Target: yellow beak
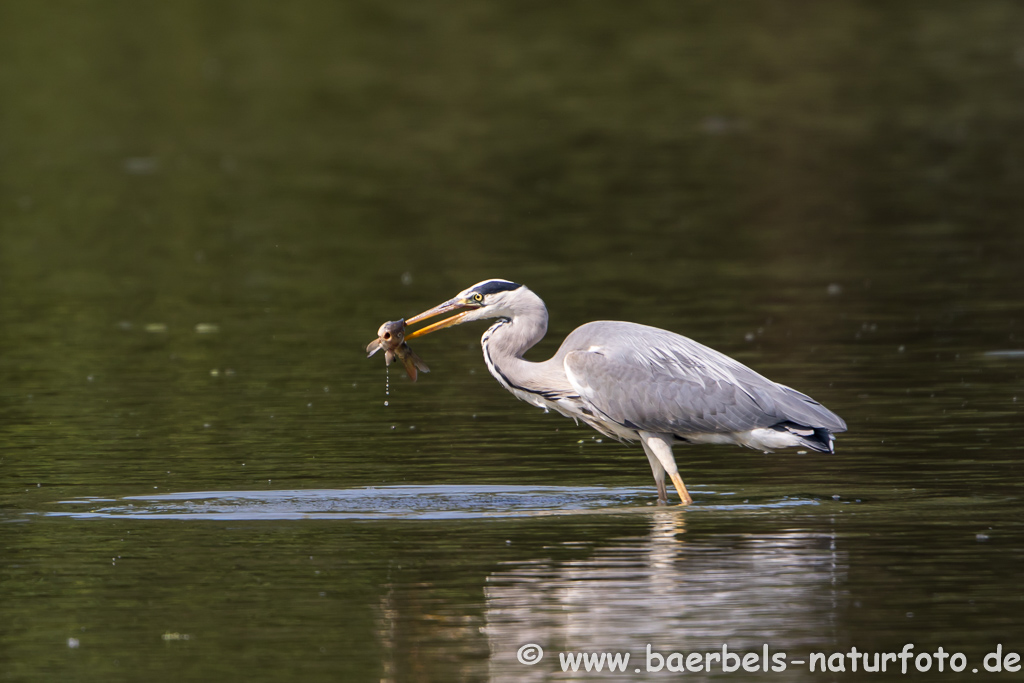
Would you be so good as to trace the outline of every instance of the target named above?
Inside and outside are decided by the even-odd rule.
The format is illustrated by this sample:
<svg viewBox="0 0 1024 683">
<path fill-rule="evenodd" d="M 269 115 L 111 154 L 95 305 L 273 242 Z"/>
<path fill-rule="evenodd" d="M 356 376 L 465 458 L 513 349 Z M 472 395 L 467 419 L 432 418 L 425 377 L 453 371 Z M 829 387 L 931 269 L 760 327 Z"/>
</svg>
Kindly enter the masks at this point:
<svg viewBox="0 0 1024 683">
<path fill-rule="evenodd" d="M 455 298 L 430 309 L 407 320 L 406 325 L 411 324 L 434 317 L 451 311 L 462 310 L 458 314 L 431 324 L 427 326 L 406 334 L 404 339 L 408 340 L 428 334 L 449 327 L 460 324 L 468 314 L 479 306 L 460 301 Z"/>
</svg>

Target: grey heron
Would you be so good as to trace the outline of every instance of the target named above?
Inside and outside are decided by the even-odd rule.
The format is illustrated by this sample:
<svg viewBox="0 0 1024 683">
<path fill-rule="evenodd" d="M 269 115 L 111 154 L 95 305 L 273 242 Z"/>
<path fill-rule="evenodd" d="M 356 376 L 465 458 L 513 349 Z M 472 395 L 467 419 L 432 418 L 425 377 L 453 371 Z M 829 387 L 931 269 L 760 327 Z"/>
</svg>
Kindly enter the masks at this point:
<svg viewBox="0 0 1024 683">
<path fill-rule="evenodd" d="M 522 355 L 545 336 L 549 316 L 542 300 L 526 286 L 501 279 L 489 279 L 471 286 L 449 300 L 407 320 L 408 325 L 457 310 L 457 314 L 406 334 L 407 340 L 470 321 L 498 318 L 482 335 L 483 356 L 489 371 L 503 387 L 525 402 L 583 422 L 603 434 L 621 441 L 641 440 L 657 485 L 659 504 L 668 503 L 664 477 L 667 472 L 684 506 L 692 502 L 677 468 L 672 449 L 675 443 L 735 444 L 765 451 L 797 445 L 820 452 L 834 452 L 834 432 L 846 431 L 845 421 L 808 396 L 768 379 L 735 360 L 693 340 L 662 329 L 629 322 L 599 321 L 583 324 L 568 335 L 552 359 L 536 363 L 524 359 Z"/>
</svg>

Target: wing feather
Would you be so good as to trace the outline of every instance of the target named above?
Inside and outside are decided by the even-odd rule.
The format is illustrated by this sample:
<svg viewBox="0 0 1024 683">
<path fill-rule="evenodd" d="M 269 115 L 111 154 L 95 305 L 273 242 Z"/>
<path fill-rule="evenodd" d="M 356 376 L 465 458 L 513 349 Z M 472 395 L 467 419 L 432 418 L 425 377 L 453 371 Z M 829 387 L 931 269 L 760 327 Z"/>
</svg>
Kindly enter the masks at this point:
<svg viewBox="0 0 1024 683">
<path fill-rule="evenodd" d="M 836 431 L 845 430 L 846 425 L 840 418 L 806 395 L 771 381 L 735 360 L 685 337 L 663 330 L 631 323 L 603 321 L 582 326 L 568 336 L 560 351 L 569 381 L 580 395 L 608 419 L 631 428 L 661 433 L 728 433 L 773 426 L 784 421 Z"/>
</svg>

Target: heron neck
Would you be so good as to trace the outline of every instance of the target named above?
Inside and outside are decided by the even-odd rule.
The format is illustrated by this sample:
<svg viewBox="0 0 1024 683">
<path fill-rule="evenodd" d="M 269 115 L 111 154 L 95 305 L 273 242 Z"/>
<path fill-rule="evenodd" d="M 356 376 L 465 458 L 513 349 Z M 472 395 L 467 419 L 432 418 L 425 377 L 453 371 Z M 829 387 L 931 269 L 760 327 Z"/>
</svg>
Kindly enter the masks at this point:
<svg viewBox="0 0 1024 683">
<path fill-rule="evenodd" d="M 548 316 L 542 302 L 537 297 L 537 306 L 531 306 L 529 310 L 516 312 L 509 318 L 503 318 L 489 328 L 482 337 L 482 345 L 488 369 L 495 378 L 509 389 L 517 389 L 544 395 L 557 391 L 572 390 L 559 363 L 552 359 L 541 362 L 532 362 L 523 358 L 523 354 L 539 342 L 546 335 Z"/>
<path fill-rule="evenodd" d="M 482 337 L 482 344 L 487 348 L 492 360 L 506 362 L 516 360 L 522 361 L 525 353 L 542 339 L 546 332 L 546 320 L 539 324 L 535 321 L 526 321 L 515 318 L 503 318 L 490 327 Z"/>
</svg>

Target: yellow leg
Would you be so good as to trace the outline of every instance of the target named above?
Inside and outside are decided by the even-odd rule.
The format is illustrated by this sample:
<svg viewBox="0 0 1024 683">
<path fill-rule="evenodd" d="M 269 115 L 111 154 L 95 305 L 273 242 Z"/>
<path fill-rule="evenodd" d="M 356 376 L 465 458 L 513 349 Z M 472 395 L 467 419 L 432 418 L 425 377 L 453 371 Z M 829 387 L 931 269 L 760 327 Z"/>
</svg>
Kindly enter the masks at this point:
<svg viewBox="0 0 1024 683">
<path fill-rule="evenodd" d="M 677 472 L 669 474 L 671 478 L 676 490 L 679 495 L 681 500 L 680 505 L 688 505 L 692 503 L 692 499 L 689 493 L 688 493 L 681 477 Z"/>
<path fill-rule="evenodd" d="M 668 472 L 681 499 L 680 505 L 690 505 L 692 501 L 678 472 L 672 452 L 672 436 L 644 431 L 639 432 L 644 448 L 651 465 L 659 491 L 659 503 L 667 502 L 665 495 L 663 476 L 665 472 Z"/>
</svg>

